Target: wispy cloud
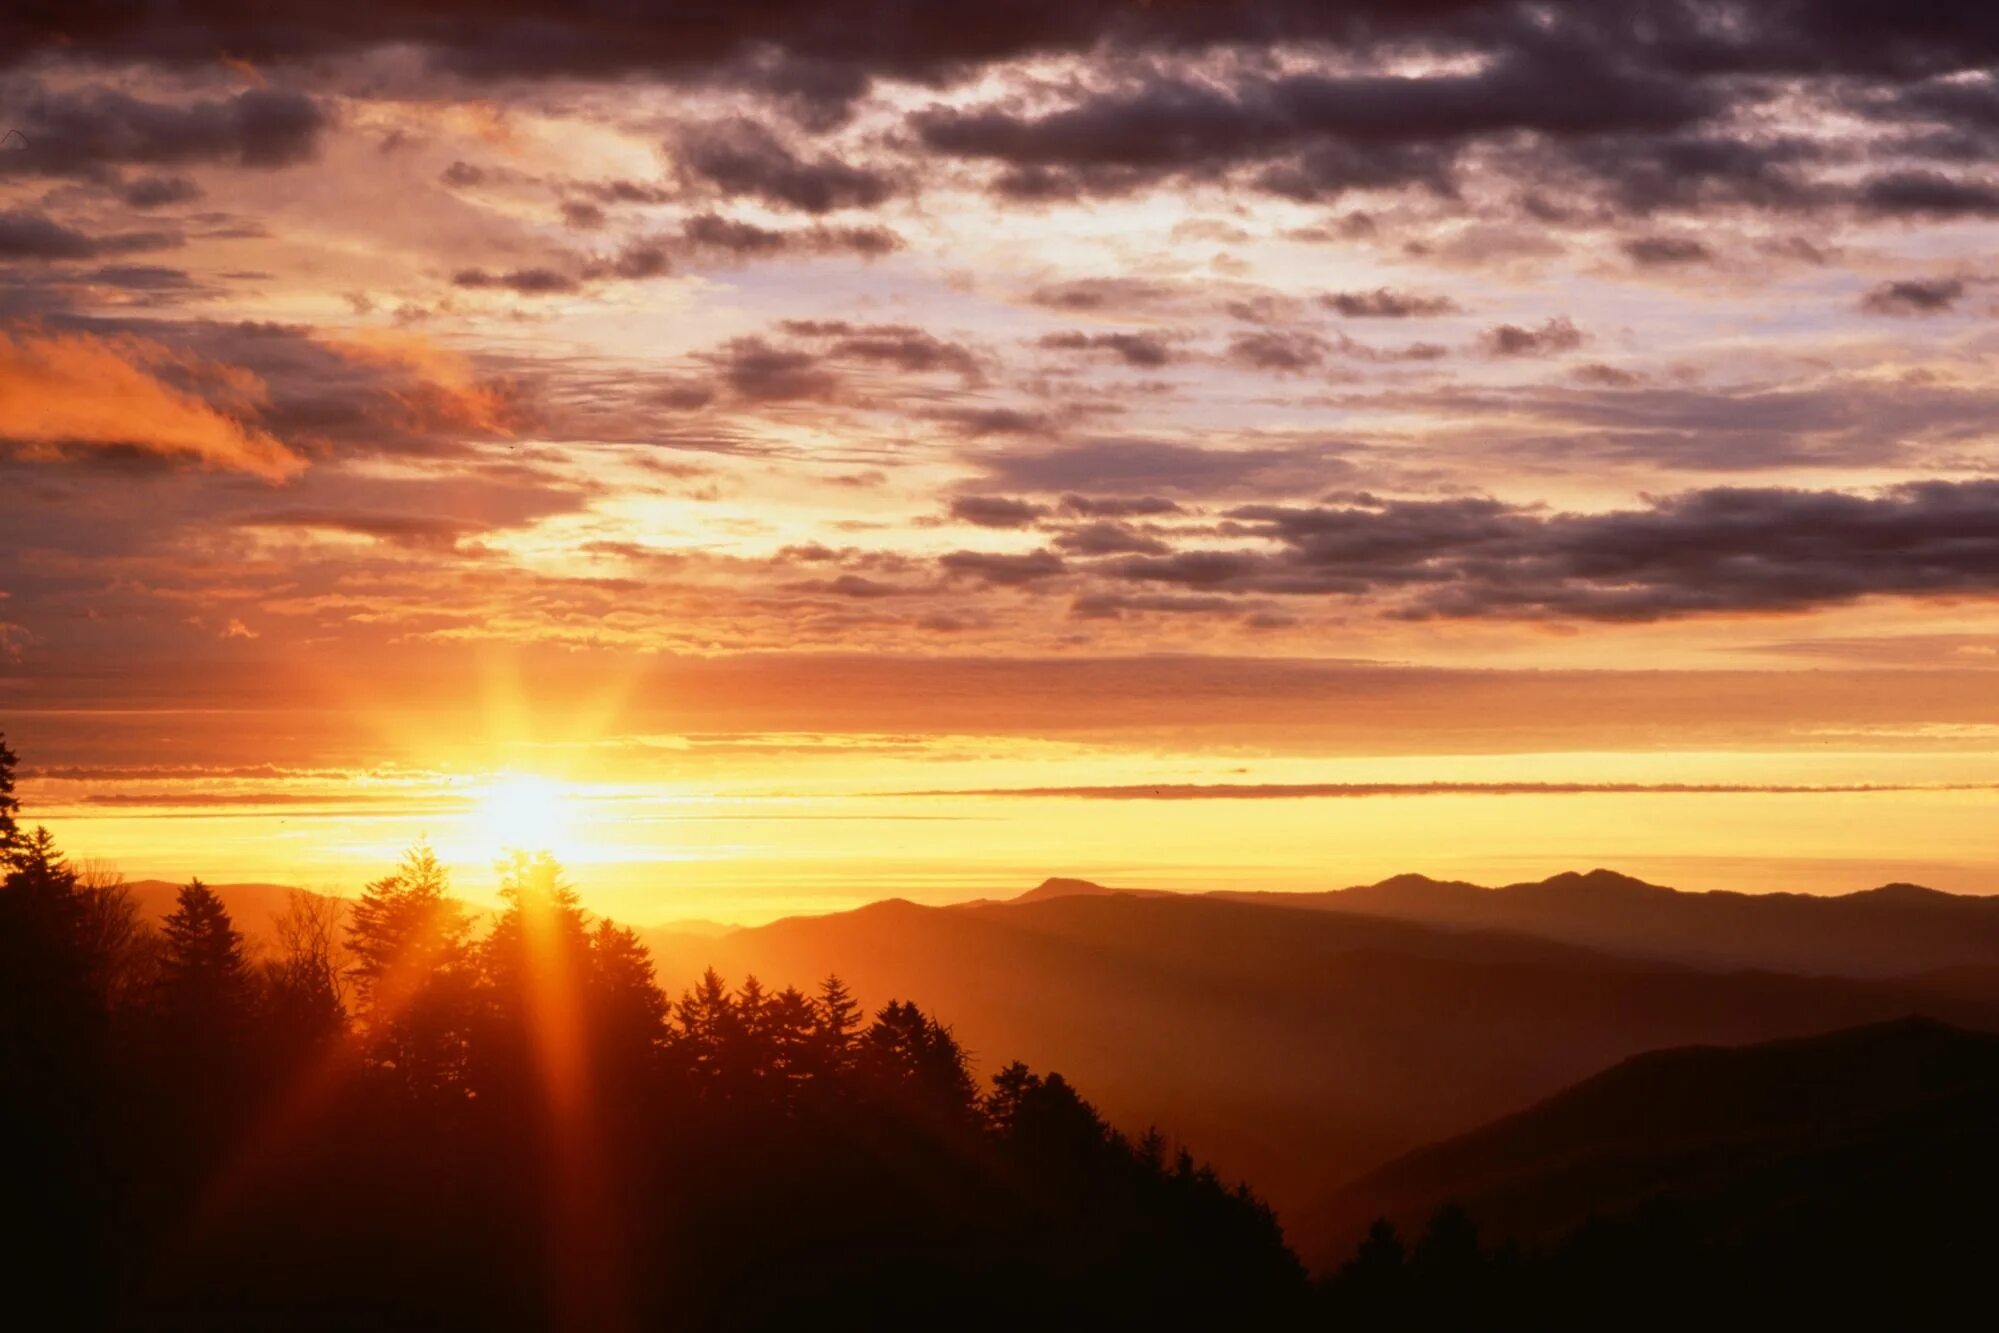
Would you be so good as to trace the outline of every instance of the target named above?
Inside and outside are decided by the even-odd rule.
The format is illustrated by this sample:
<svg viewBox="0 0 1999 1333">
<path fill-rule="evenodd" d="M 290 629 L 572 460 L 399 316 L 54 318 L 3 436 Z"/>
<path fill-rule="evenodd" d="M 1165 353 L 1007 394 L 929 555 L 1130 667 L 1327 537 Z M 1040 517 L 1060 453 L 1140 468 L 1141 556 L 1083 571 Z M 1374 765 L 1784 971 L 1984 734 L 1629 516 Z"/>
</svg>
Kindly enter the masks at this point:
<svg viewBox="0 0 1999 1333">
<path fill-rule="evenodd" d="M 1999 783 L 1953 784 L 1846 784 L 1842 785 L 1638 783 L 1479 782 L 1390 782 L 1380 783 L 1238 784 L 1160 784 L 912 790 L 880 794 L 897 797 L 980 797 L 1158 801 L 1308 799 L 1450 796 L 1686 795 L 1820 795 L 1999 790 Z"/>
</svg>

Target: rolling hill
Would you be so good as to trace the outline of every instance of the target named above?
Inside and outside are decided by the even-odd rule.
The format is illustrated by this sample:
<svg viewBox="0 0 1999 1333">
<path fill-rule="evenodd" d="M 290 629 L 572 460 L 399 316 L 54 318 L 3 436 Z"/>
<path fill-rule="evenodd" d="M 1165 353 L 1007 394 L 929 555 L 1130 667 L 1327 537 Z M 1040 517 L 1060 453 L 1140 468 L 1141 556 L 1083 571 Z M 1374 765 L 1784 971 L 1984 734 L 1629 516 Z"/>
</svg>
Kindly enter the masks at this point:
<svg viewBox="0 0 1999 1333">
<path fill-rule="evenodd" d="M 273 920 L 287 910 L 292 894 L 305 891 L 288 886 L 264 883 L 209 884 L 228 910 L 234 923 L 252 949 L 261 948 L 273 938 Z M 177 895 L 182 885 L 162 880 L 147 879 L 127 882 L 126 886 L 142 920 L 157 925 L 175 909 Z"/>
<path fill-rule="evenodd" d="M 1903 883 L 1833 897 L 1784 893 L 1684 892 L 1600 869 L 1494 888 L 1406 873 L 1371 885 L 1319 893 L 1223 893 L 1230 900 L 1371 915 L 1450 928 L 1517 931 L 1619 954 L 1725 969 L 1755 968 L 1796 973 L 1880 977 L 1999 962 L 1999 898 L 1951 894 Z"/>
<path fill-rule="evenodd" d="M 1673 939 L 1706 966 L 1616 953 L 1637 927 L 1547 938 L 1528 928 L 1550 918 L 1507 908 L 1500 927 L 1468 923 L 1464 904 L 1640 901 L 1665 914 L 1714 910 L 1680 903 L 1718 895 L 1681 894 L 1598 872 L 1497 891 L 1403 876 L 1382 886 L 1317 895 L 1181 895 L 1107 889 L 1084 880 L 1052 879 L 1014 899 L 929 908 L 899 900 L 748 929 L 664 926 L 646 930 L 662 985 L 675 994 L 712 964 L 734 984 L 753 972 L 769 985 L 810 987 L 837 970 L 870 1008 L 893 998 L 913 998 L 954 1026 L 988 1076 L 1002 1055 L 1080 1079 L 1114 1122 L 1134 1131 L 1153 1123 L 1255 1184 L 1282 1209 L 1295 1241 L 1310 1253 L 1342 1237 L 1350 1219 L 1324 1203 L 1354 1178 L 1409 1150 L 1527 1105 L 1620 1060 L 1661 1047 L 1756 1042 L 1923 1014 L 1975 1027 L 1999 1028 L 1999 969 L 1959 962 L 1902 978 L 1808 977 L 1735 969 L 1684 944 L 1722 938 L 1706 917 Z M 260 884 L 217 887 L 253 943 L 287 902 L 288 888 Z M 1922 893 L 1854 898 L 1973 915 L 1986 904 Z M 132 887 L 146 917 L 170 911 L 175 885 L 145 881 Z M 1912 931 L 1875 958 L 1923 956 Z M 1411 903 L 1429 903 L 1433 920 L 1404 919 Z M 1605 908 L 1553 915 L 1552 936 L 1563 924 Z M 1810 900 L 1773 909 L 1817 911 Z"/>
<path fill-rule="evenodd" d="M 1153 1122 L 1254 1183 L 1283 1210 L 1297 1242 L 1309 1250 L 1334 1234 L 1313 1211 L 1337 1186 L 1407 1150 L 1528 1104 L 1617 1061 L 1655 1048 L 1800 1036 L 1922 1012 L 1974 1026 L 1999 1026 L 1999 1008 L 1984 997 L 1894 982 L 1709 971 L 1612 955 L 1516 933 L 1447 929 L 1349 912 L 1203 897 L 1120 894 L 1045 895 L 1032 901 L 933 908 L 892 900 L 847 913 L 791 919 L 714 938 L 652 935 L 661 982 L 678 991 L 710 963 L 734 983 L 753 972 L 769 986 L 809 986 L 836 969 L 868 1005 L 912 997 L 953 1025 L 990 1075 L 996 1053 L 1081 1079 L 1113 1121 L 1134 1130 Z"/>
<path fill-rule="evenodd" d="M 1673 1049 L 1639 1055 L 1523 1111 L 1397 1160 L 1340 1191 L 1311 1228 L 1350 1241 L 1376 1217 L 1387 1217 L 1407 1232 L 1448 1201 L 1465 1207 L 1489 1238 L 1544 1244 L 1571 1234 L 1592 1217 L 1628 1216 L 1651 1201 L 1671 1200 L 1701 1236 L 1749 1246 L 1819 1245 L 1829 1254 L 1896 1244 L 1970 1208 L 1983 1216 L 1999 1180 L 1999 1151 L 1989 1130 L 1999 1112 L 1999 1036 L 1913 1018 L 1805 1038 L 1730 1048 Z"/>
</svg>

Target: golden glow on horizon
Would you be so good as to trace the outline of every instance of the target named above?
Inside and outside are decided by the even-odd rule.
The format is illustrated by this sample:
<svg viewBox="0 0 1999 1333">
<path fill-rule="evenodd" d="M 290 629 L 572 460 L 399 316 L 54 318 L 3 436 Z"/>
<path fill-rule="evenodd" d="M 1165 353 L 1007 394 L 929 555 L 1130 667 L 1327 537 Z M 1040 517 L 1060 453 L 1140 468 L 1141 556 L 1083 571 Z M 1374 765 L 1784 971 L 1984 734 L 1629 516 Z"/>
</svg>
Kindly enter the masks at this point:
<svg viewBox="0 0 1999 1333">
<path fill-rule="evenodd" d="M 1028 736 L 935 731 L 672 731 L 665 716 L 619 717 L 627 678 L 570 693 L 571 712 L 527 699 L 507 654 L 492 652 L 467 710 L 453 719 L 350 702 L 356 730 L 402 739 L 407 767 L 205 776 L 31 774 L 20 791 L 31 821 L 48 823 L 64 846 L 136 878 L 279 883 L 351 895 L 426 836 L 470 902 L 495 904 L 495 866 L 510 850 L 547 851 L 567 867 L 588 909 L 641 927 L 690 917 L 746 924 L 898 896 L 931 902 L 1014 893 L 1054 873 L 1157 888 L 1325 889 L 1410 870 L 1495 884 L 1602 865 L 1680 887 L 1844 892 L 1902 878 L 1956 891 L 1991 892 L 1989 831 L 1997 768 L 1990 722 L 1880 724 L 1813 709 L 1766 748 L 1650 748 L 1645 733 L 1588 732 L 1589 748 L 1391 754 L 1395 714 L 1352 739 L 1244 728 L 1207 744 L 1164 744 L 1151 733 Z M 1447 783 L 1890 785 L 1880 792 L 1737 792 L 1379 796 L 1367 799 L 1095 799 L 1007 795 L 1022 788 Z M 1735 727 L 1733 704 L 1716 697 L 1724 740 Z"/>
</svg>

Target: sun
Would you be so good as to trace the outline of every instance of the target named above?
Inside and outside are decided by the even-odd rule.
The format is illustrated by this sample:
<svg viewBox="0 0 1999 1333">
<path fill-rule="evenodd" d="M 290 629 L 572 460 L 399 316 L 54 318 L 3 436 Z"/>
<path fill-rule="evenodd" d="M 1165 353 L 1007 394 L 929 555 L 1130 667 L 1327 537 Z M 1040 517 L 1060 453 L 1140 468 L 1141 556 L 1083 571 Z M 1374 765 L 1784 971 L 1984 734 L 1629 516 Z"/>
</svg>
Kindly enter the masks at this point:
<svg viewBox="0 0 1999 1333">
<path fill-rule="evenodd" d="M 480 790 L 469 822 L 473 836 L 482 854 L 496 858 L 513 851 L 548 851 L 560 857 L 567 851 L 573 833 L 569 792 L 562 783 L 535 775 L 500 774 Z"/>
</svg>

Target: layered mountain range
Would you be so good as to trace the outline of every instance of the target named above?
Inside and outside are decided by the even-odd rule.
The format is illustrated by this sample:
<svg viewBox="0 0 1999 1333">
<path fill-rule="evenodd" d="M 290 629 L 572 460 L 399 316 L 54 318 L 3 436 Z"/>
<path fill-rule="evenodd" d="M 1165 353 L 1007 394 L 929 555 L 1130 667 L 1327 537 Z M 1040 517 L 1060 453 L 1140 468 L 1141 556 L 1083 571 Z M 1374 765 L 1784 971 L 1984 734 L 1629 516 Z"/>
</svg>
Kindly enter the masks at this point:
<svg viewBox="0 0 1999 1333">
<path fill-rule="evenodd" d="M 1564 1090 L 1654 1051 L 1792 1040 L 1919 1017 L 1971 1033 L 1999 1029 L 1999 901 L 1899 885 L 1838 897 L 1680 892 L 1601 870 L 1492 889 L 1407 875 L 1352 889 L 1310 894 L 1167 894 L 1054 878 L 1013 900 L 930 907 L 899 900 L 736 930 L 654 928 L 646 933 L 662 983 L 675 992 L 712 965 L 733 984 L 754 973 L 769 987 L 809 986 L 836 970 L 869 1006 L 913 996 L 947 1020 L 988 1073 L 994 1052 L 1084 1080 L 1111 1120 L 1135 1132 L 1153 1124 L 1255 1185 L 1278 1206 L 1293 1242 L 1308 1258 L 1337 1254 L 1366 1213 L 1409 1213 L 1470 1191 L 1531 1232 L 1573 1220 L 1549 1199 L 1625 1202 L 1638 1186 L 1609 1170 L 1618 1187 L 1494 1186 L 1477 1163 L 1513 1142 L 1488 1122 L 1561 1102 Z M 251 914 L 271 908 L 270 886 L 222 887 Z M 1530 1179 L 1548 1164 L 1515 1154 Z M 1690 1082 L 1690 1115 L 1707 1096 Z M 140 885 L 142 902 L 166 886 Z"/>
</svg>

